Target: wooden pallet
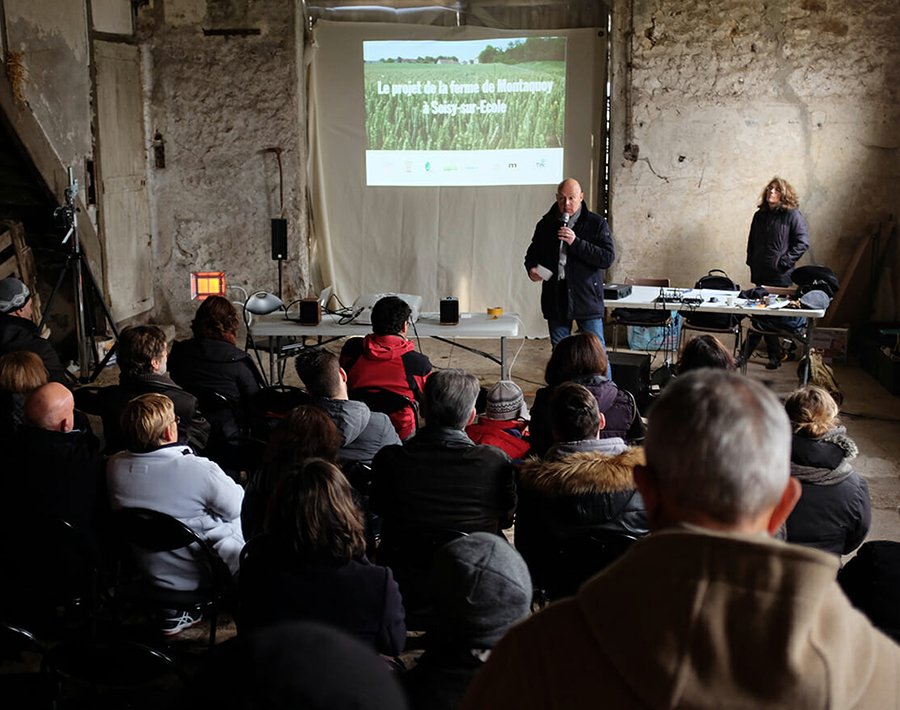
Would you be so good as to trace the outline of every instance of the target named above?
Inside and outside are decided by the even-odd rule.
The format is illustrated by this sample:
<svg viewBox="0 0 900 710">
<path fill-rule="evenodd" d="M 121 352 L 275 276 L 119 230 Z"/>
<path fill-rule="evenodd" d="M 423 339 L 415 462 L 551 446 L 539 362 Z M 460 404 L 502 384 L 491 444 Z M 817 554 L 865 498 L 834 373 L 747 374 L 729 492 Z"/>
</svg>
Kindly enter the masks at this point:
<svg viewBox="0 0 900 710">
<path fill-rule="evenodd" d="M 0 279 L 12 276 L 18 278 L 27 285 L 32 294 L 33 308 L 32 319 L 39 324 L 42 311 L 40 297 L 37 287 L 37 273 L 32 250 L 25 242 L 23 226 L 21 222 L 12 220 L 0 220 Z"/>
</svg>

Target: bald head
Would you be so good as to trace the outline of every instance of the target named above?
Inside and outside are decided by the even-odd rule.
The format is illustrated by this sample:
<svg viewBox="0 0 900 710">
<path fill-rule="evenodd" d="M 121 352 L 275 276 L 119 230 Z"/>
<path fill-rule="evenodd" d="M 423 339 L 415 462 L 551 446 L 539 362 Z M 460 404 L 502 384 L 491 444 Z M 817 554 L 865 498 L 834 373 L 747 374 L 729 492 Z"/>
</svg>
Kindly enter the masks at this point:
<svg viewBox="0 0 900 710">
<path fill-rule="evenodd" d="M 576 214 L 581 205 L 583 200 L 583 193 L 580 185 L 577 180 L 568 177 L 559 184 L 556 195 L 557 205 L 561 213 L 566 213 L 570 215 Z"/>
<path fill-rule="evenodd" d="M 26 399 L 24 410 L 25 421 L 30 426 L 51 431 L 70 432 L 74 427 L 74 399 L 72 394 L 64 385 L 57 383 L 48 383 L 34 390 Z"/>
</svg>

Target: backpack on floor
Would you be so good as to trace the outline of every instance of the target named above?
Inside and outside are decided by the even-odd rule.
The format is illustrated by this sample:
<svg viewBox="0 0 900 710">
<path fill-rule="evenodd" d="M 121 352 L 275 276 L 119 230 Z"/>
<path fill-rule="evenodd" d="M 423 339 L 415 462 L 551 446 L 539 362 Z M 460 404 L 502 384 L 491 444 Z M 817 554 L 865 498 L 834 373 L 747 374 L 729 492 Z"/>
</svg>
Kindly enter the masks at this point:
<svg viewBox="0 0 900 710">
<path fill-rule="evenodd" d="M 683 309 L 682 314 L 685 321 L 692 326 L 703 328 L 727 329 L 732 327 L 740 320 L 740 316 L 730 314 L 698 313 Z M 736 296 L 740 289 L 728 276 L 726 272 L 720 269 L 713 269 L 696 282 L 694 289 L 710 289 L 726 291 L 734 291 Z"/>
</svg>

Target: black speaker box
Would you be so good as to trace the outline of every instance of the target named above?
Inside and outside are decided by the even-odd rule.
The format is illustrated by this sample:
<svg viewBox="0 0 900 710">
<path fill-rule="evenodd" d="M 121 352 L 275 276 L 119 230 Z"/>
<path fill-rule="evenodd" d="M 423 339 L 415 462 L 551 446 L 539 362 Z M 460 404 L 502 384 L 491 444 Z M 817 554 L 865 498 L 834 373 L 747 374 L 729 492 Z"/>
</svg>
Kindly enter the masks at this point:
<svg viewBox="0 0 900 710">
<path fill-rule="evenodd" d="M 299 323 L 302 325 L 318 325 L 321 321 L 321 305 L 317 299 L 304 299 L 299 302 Z"/>
<path fill-rule="evenodd" d="M 459 321 L 459 301 L 455 298 L 448 298 L 440 300 L 440 325 L 458 325 Z"/>
<path fill-rule="evenodd" d="M 287 220 L 274 217 L 271 221 L 271 236 L 272 260 L 283 260 L 287 259 Z"/>
<path fill-rule="evenodd" d="M 628 391 L 636 397 L 649 388 L 650 382 L 650 374 L 651 356 L 646 353 L 639 353 L 623 351 L 608 351 L 607 355 L 612 372 L 612 379 L 619 387 Z"/>
</svg>

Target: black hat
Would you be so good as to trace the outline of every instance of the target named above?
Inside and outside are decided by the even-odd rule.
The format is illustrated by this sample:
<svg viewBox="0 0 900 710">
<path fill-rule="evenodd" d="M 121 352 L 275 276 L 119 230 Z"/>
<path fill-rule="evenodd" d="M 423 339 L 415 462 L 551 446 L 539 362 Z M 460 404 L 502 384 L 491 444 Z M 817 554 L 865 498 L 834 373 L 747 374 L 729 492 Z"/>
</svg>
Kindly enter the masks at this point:
<svg viewBox="0 0 900 710">
<path fill-rule="evenodd" d="M 832 298 L 839 290 L 840 286 L 839 281 L 834 271 L 827 266 L 819 265 L 807 265 L 796 269 L 792 272 L 791 277 L 793 282 L 801 287 L 801 292 L 810 289 L 803 289 L 802 287 L 814 285 L 816 289 L 824 291 Z"/>
</svg>

